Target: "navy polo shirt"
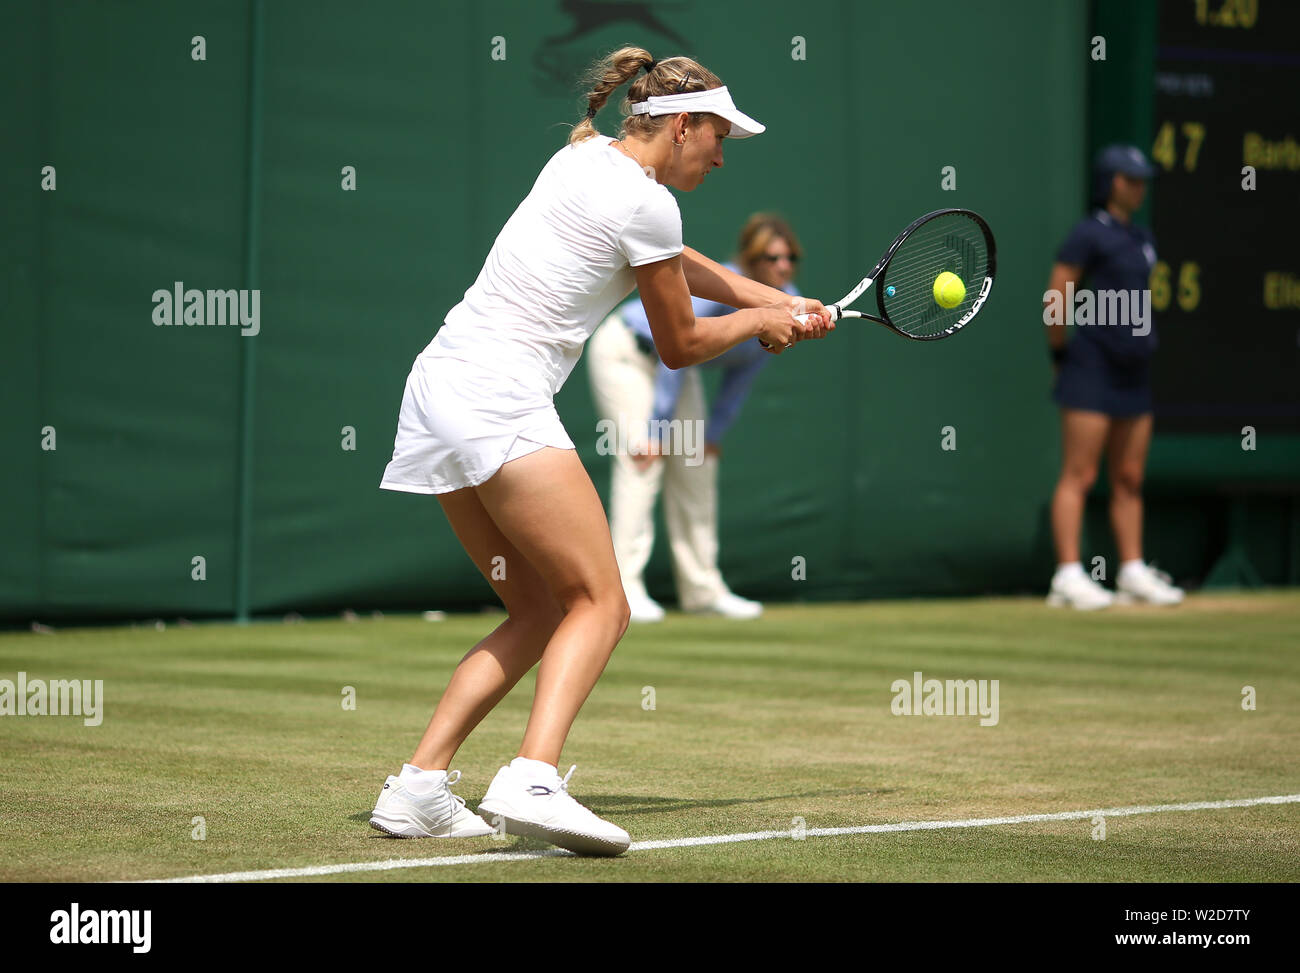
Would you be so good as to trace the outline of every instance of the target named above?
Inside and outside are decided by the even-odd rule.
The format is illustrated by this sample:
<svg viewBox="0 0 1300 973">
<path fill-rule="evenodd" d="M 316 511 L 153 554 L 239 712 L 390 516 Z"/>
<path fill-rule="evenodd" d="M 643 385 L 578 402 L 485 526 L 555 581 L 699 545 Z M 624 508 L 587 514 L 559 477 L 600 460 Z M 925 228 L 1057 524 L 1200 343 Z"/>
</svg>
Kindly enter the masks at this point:
<svg viewBox="0 0 1300 973">
<path fill-rule="evenodd" d="M 1126 319 L 1113 322 L 1107 320 L 1103 301 L 1096 297 L 1100 291 L 1122 291 L 1141 294 L 1148 292 L 1150 274 L 1157 260 L 1153 234 L 1145 227 L 1120 222 L 1104 209 L 1098 209 L 1075 225 L 1056 256 L 1057 262 L 1083 267 L 1083 277 L 1075 287 L 1093 290 L 1095 301 L 1092 326 L 1075 328 L 1075 338 L 1097 341 L 1116 357 L 1128 360 L 1144 360 L 1150 356 L 1157 344 L 1153 310 L 1147 305 L 1149 331 L 1141 336 L 1142 326 L 1134 324 L 1132 309 Z"/>
</svg>

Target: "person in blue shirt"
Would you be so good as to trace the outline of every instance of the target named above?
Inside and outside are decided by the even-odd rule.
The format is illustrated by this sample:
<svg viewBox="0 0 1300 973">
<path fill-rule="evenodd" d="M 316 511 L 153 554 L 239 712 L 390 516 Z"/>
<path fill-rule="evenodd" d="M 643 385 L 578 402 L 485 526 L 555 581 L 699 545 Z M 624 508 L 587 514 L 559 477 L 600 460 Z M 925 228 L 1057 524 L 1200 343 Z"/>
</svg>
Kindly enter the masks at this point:
<svg viewBox="0 0 1300 973">
<path fill-rule="evenodd" d="M 1175 605 L 1184 593 L 1143 560 L 1141 487 L 1152 431 L 1151 357 L 1158 344 L 1151 314 L 1149 278 L 1157 259 L 1152 232 L 1131 221 L 1142 204 L 1153 168 L 1136 146 L 1112 145 L 1100 151 L 1093 166 L 1093 211 L 1075 225 L 1057 253 L 1044 303 L 1049 349 L 1056 375 L 1053 397 L 1062 412 L 1063 465 L 1052 499 L 1051 518 L 1058 563 L 1047 603 L 1085 609 L 1107 608 L 1117 598 L 1084 571 L 1078 548 L 1087 493 L 1094 483 L 1103 451 L 1106 455 L 1111 489 L 1110 516 L 1121 564 L 1115 580 L 1120 599 Z"/>
<path fill-rule="evenodd" d="M 654 504 L 662 491 L 678 599 L 683 611 L 739 618 L 759 617 L 762 605 L 730 592 L 718 568 L 717 476 L 722 439 L 736 420 L 758 374 L 771 356 L 754 338 L 699 366 L 672 370 L 659 361 L 644 308 L 635 296 L 602 323 L 588 346 L 589 374 L 603 434 L 597 449 L 613 454 L 610 507 L 611 534 L 633 622 L 661 621 L 665 610 L 647 594 L 643 576 L 654 542 Z M 793 230 L 778 216 L 758 212 L 749 218 L 740 234 L 737 257 L 726 267 L 798 297 L 792 281 L 802 251 Z M 701 368 L 721 370 L 719 389 L 706 416 Z M 734 308 L 693 297 L 696 318 L 726 315 Z"/>
</svg>

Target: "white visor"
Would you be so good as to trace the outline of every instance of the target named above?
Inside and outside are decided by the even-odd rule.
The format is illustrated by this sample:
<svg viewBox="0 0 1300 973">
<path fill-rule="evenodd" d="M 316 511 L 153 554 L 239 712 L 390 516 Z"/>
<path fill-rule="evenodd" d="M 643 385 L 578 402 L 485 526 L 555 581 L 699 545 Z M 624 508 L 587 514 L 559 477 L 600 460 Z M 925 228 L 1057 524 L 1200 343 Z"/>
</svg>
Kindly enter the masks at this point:
<svg viewBox="0 0 1300 973">
<path fill-rule="evenodd" d="M 657 116 L 682 112 L 712 113 L 731 122 L 732 126 L 727 138 L 747 138 L 765 131 L 765 126 L 738 110 L 734 104 L 726 86 L 711 89 L 661 96 L 650 96 L 646 101 L 630 104 L 630 110 L 632 115 L 645 114 Z"/>
</svg>

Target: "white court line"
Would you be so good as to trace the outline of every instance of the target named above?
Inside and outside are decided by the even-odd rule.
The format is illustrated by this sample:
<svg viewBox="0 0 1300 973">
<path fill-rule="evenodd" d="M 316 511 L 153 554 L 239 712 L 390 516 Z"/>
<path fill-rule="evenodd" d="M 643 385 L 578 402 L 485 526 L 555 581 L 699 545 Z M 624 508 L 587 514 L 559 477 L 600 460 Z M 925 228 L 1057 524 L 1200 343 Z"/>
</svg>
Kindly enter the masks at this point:
<svg viewBox="0 0 1300 973">
<path fill-rule="evenodd" d="M 1089 819 L 1095 816 L 1118 817 L 1169 812 L 1179 812 L 1300 803 L 1300 793 L 1247 799 L 1096 809 L 1003 817 L 940 821 L 919 821 L 837 828 L 808 828 L 803 833 L 808 837 L 815 837 L 983 827 L 1002 825 Z M 200 883 L 245 882 L 363 872 L 528 860 L 547 857 L 578 857 L 560 848 L 535 851 L 507 853 L 484 852 L 464 855 L 417 859 L 404 859 L 193 876 L 150 881 L 162 883 Z M 780 830 L 631 843 L 630 852 L 775 839 L 792 839 L 793 830 Z"/>
</svg>

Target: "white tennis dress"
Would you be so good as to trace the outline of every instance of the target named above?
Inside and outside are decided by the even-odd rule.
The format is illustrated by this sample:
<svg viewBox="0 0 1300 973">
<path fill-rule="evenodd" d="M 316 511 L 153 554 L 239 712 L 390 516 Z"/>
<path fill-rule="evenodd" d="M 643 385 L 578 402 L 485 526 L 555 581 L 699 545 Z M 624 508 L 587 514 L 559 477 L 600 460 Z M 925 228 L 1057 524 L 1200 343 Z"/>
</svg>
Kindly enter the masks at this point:
<svg viewBox="0 0 1300 973">
<path fill-rule="evenodd" d="M 499 234 L 476 281 L 446 317 L 444 325 L 414 363 L 405 387 L 393 456 L 380 482 L 383 489 L 426 494 L 444 493 L 485 483 L 507 461 L 547 446 L 574 448 L 554 408 L 553 398 L 571 372 L 593 330 L 636 286 L 632 268 L 676 256 L 682 251 L 682 222 L 675 198 L 634 161 L 612 146 L 613 138 L 598 136 L 556 151 Z"/>
</svg>

